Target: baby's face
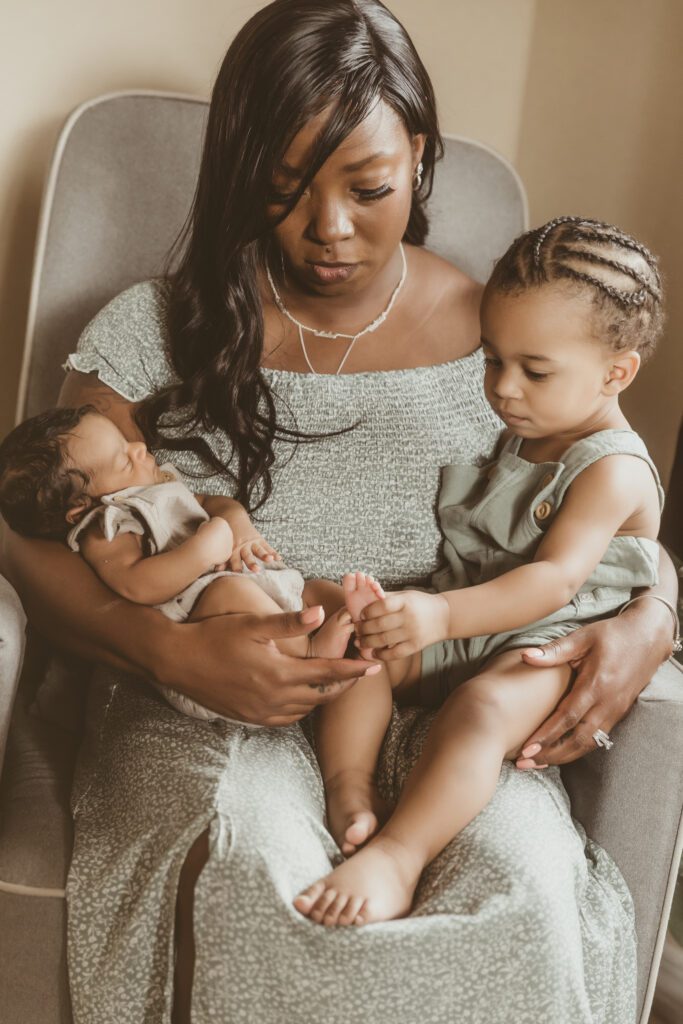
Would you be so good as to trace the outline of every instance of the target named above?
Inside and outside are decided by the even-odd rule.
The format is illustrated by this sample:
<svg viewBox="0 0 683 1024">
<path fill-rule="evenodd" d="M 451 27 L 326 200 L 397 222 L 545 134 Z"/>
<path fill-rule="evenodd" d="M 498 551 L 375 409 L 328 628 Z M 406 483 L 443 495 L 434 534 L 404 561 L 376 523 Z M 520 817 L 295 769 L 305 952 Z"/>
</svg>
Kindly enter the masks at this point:
<svg viewBox="0 0 683 1024">
<path fill-rule="evenodd" d="M 589 298 L 569 293 L 566 288 L 548 285 L 511 295 L 494 292 L 485 296 L 481 311 L 482 343 L 486 361 L 485 390 L 487 399 L 501 419 L 519 436 L 534 438 L 579 434 L 599 424 L 607 405 L 615 399 L 608 382 L 620 355 L 595 338 Z"/>
<path fill-rule="evenodd" d="M 143 442 L 129 442 L 114 423 L 102 415 L 94 413 L 84 416 L 75 431 L 66 441 L 67 458 L 72 467 L 83 471 L 90 477 L 86 493 L 97 498 L 132 486 L 145 486 L 163 482 L 165 478 Z"/>
</svg>

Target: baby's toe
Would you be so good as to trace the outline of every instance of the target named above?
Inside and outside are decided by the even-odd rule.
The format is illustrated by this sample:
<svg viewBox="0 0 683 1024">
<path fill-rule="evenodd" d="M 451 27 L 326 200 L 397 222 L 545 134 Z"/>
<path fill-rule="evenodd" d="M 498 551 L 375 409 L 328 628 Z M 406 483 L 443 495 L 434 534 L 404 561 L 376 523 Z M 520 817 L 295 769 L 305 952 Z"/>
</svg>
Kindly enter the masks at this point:
<svg viewBox="0 0 683 1024">
<path fill-rule="evenodd" d="M 364 903 L 364 897 L 351 896 L 348 900 L 343 910 L 340 914 L 337 923 L 341 926 L 350 926 L 354 923 Z"/>
<path fill-rule="evenodd" d="M 304 915 L 308 915 L 318 899 L 325 892 L 325 884 L 321 879 L 296 896 L 293 902 L 295 908 Z"/>
<path fill-rule="evenodd" d="M 322 923 L 324 917 L 328 909 L 337 897 L 337 891 L 332 888 L 325 888 L 321 896 L 320 895 L 312 908 L 309 916 L 314 919 L 317 923 Z"/>
<path fill-rule="evenodd" d="M 339 917 L 341 913 L 345 908 L 349 900 L 348 894 L 339 893 L 335 898 L 328 908 L 323 917 L 322 923 L 326 926 L 333 926 L 339 924 Z"/>
</svg>

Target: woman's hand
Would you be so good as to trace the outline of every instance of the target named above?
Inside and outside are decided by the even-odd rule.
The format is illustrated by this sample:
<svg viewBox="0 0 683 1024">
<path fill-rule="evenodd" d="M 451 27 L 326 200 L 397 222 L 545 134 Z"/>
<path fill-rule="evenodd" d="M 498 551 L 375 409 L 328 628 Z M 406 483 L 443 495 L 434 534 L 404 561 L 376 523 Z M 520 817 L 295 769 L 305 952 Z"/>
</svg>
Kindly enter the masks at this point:
<svg viewBox="0 0 683 1024">
<path fill-rule="evenodd" d="M 672 621 L 668 610 L 657 601 L 643 600 L 631 605 L 622 615 L 590 624 L 542 647 L 525 650 L 521 655 L 527 664 L 541 666 L 569 664 L 577 673 L 569 691 L 552 714 L 527 740 L 523 750 L 526 755 L 517 761 L 517 768 L 534 768 L 547 764 L 566 764 L 597 748 L 593 735 L 599 728 L 607 734 L 624 717 L 663 661 L 671 654 Z"/>
<path fill-rule="evenodd" d="M 318 705 L 329 703 L 353 685 L 359 677 L 379 671 L 379 666 L 352 659 L 297 658 L 282 654 L 275 645 L 275 640 L 308 634 L 323 623 L 324 611 L 318 606 L 295 613 L 284 613 L 261 617 L 248 614 L 235 614 L 176 624 L 155 673 L 156 680 L 182 692 L 215 712 L 250 723 L 273 727 L 292 724 L 307 715 Z"/>
<path fill-rule="evenodd" d="M 404 591 L 391 594 L 384 599 L 368 605 L 361 614 L 361 620 L 356 624 L 357 646 L 365 652 L 370 651 L 379 660 L 388 661 L 406 657 L 448 636 L 450 613 L 449 605 L 442 595 L 425 593 L 421 591 Z"/>
</svg>

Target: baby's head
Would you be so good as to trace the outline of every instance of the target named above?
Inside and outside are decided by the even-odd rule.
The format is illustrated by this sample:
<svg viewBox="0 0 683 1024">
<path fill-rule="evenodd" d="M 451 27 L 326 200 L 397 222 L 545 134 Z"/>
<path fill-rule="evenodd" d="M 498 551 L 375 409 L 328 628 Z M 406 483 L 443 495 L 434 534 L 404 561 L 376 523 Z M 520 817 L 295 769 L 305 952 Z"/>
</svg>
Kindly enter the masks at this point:
<svg viewBox="0 0 683 1024">
<path fill-rule="evenodd" d="M 162 482 L 165 478 L 144 443 L 127 441 L 116 425 L 88 404 L 77 409 L 57 408 L 40 414 L 20 424 L 0 443 L 0 512 L 13 530 L 26 536 L 63 540 L 70 529 L 104 495 L 133 486 L 144 486 Z"/>
<path fill-rule="evenodd" d="M 485 386 L 489 403 L 514 432 L 529 438 L 568 434 L 597 426 L 635 376 L 640 364 L 653 353 L 664 323 L 662 287 L 655 257 L 641 244 L 617 228 L 598 221 L 576 217 L 560 217 L 517 238 L 493 269 L 482 300 L 482 341 L 487 365 Z"/>
</svg>

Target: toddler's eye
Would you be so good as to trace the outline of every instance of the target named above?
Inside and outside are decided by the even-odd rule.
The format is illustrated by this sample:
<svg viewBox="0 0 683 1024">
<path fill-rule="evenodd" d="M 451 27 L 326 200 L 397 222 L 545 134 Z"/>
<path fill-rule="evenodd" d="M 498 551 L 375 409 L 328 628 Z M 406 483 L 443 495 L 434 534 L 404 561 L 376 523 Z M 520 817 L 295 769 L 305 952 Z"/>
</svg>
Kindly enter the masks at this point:
<svg viewBox="0 0 683 1024">
<path fill-rule="evenodd" d="M 536 372 L 537 371 L 525 370 L 526 374 L 528 378 L 534 381 L 543 381 L 547 380 L 550 374 L 546 373 Z"/>
</svg>

